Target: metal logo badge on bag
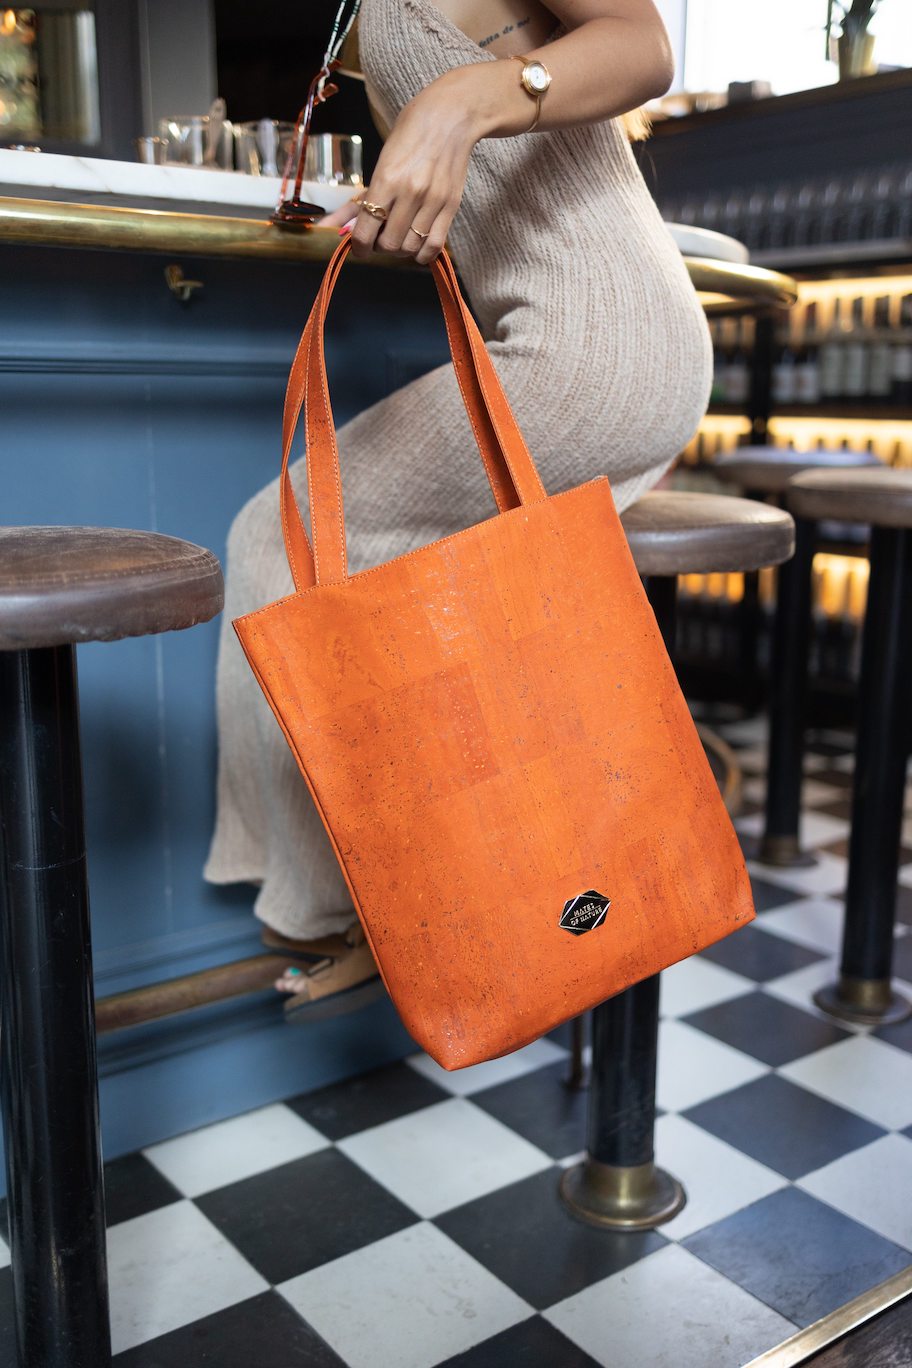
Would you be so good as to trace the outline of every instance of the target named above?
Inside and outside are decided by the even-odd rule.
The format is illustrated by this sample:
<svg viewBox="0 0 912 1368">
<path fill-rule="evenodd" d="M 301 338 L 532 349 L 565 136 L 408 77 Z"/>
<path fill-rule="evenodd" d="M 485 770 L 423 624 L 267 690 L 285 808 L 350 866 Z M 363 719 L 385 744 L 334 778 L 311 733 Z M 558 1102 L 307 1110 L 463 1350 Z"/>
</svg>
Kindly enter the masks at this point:
<svg viewBox="0 0 912 1368">
<path fill-rule="evenodd" d="M 576 896 L 566 902 L 559 923 L 560 927 L 569 931 L 576 936 L 595 929 L 604 922 L 607 911 L 611 905 L 610 899 L 594 890 L 590 890 Z"/>
</svg>

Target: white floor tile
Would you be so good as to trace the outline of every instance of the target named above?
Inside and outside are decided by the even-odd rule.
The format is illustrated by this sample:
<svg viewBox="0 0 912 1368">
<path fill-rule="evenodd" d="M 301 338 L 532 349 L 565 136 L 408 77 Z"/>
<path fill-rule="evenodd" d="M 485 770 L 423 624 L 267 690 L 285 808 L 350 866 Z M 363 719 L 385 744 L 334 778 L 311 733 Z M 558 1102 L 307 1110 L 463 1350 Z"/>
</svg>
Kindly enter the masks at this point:
<svg viewBox="0 0 912 1368">
<path fill-rule="evenodd" d="M 737 1050 L 681 1022 L 666 1020 L 660 1024 L 658 1059 L 657 1102 L 665 1111 L 680 1111 L 753 1080 L 768 1072 L 767 1067 Z"/>
<path fill-rule="evenodd" d="M 808 964 L 807 969 L 797 969 L 791 974 L 782 974 L 780 978 L 772 978 L 763 985 L 763 992 L 781 998 L 784 1003 L 792 1003 L 793 1007 L 799 1007 L 808 1012 L 816 1011 L 814 1004 L 814 996 L 817 990 L 827 984 L 831 984 L 841 971 L 836 958 L 818 960 L 817 964 Z"/>
<path fill-rule="evenodd" d="M 422 1222 L 277 1286 L 278 1290 L 352 1368 L 429 1368 L 530 1317 L 532 1308 L 435 1227 Z"/>
<path fill-rule="evenodd" d="M 662 973 L 660 983 L 660 1009 L 663 1016 L 676 1017 L 737 997 L 754 990 L 755 984 L 750 979 L 697 956 L 692 956 L 675 964 Z"/>
<path fill-rule="evenodd" d="M 113 1349 L 117 1353 L 266 1291 L 269 1284 L 189 1200 L 177 1202 L 108 1228 L 107 1243 Z"/>
<path fill-rule="evenodd" d="M 785 886 L 807 896 L 829 896 L 842 893 L 846 887 L 847 871 L 847 859 L 827 852 L 816 852 L 818 863 L 807 868 L 785 868 L 764 864 L 756 860 L 749 861 L 749 866 L 754 873 L 765 880 Z"/>
<path fill-rule="evenodd" d="M 406 1061 L 410 1066 L 455 1096 L 466 1096 L 485 1088 L 506 1082 L 567 1056 L 567 1051 L 555 1042 L 544 1037 L 508 1055 L 470 1067 L 448 1072 L 423 1052 L 408 1057 Z"/>
<path fill-rule="evenodd" d="M 656 1127 L 656 1154 L 658 1163 L 682 1183 L 687 1194 L 687 1204 L 679 1215 L 659 1228 L 662 1234 L 679 1240 L 788 1185 L 784 1178 L 682 1117 L 667 1114 L 658 1119 Z"/>
<path fill-rule="evenodd" d="M 888 1239 L 912 1250 L 912 1140 L 902 1135 L 888 1135 L 798 1180 L 799 1186 L 862 1224 L 872 1228 Z"/>
<path fill-rule="evenodd" d="M 546 1154 L 466 1099 L 452 1098 L 338 1141 L 338 1148 L 421 1216 L 428 1218 L 550 1166 L 552 1161 Z"/>
<path fill-rule="evenodd" d="M 0 1268 L 8 1267 L 10 1264 L 10 1251 L 5 1241 L 0 1240 Z"/>
<path fill-rule="evenodd" d="M 845 909 L 843 902 L 827 898 L 805 898 L 762 914 L 759 920 L 764 930 L 800 945 L 831 955 L 839 954 L 841 948 Z"/>
<path fill-rule="evenodd" d="M 801 816 L 800 823 L 800 842 L 803 849 L 814 849 L 842 839 L 849 834 L 850 825 L 847 820 L 809 809 L 805 809 Z"/>
<path fill-rule="evenodd" d="M 605 1368 L 739 1368 L 750 1359 L 793 1334 L 795 1326 L 678 1245 L 669 1245 L 544 1312 L 545 1318 Z"/>
<path fill-rule="evenodd" d="M 761 836 L 765 825 L 765 818 L 762 811 L 745 816 L 735 818 L 733 824 L 737 831 L 747 836 Z"/>
<path fill-rule="evenodd" d="M 769 725 L 767 714 L 763 713 L 758 716 L 726 724 L 724 728 L 724 738 L 731 743 L 743 743 L 747 745 L 765 745 L 768 737 Z"/>
<path fill-rule="evenodd" d="M 188 1133 L 144 1149 L 143 1153 L 184 1195 L 193 1197 L 262 1172 L 326 1147 L 329 1142 L 313 1127 L 283 1104 L 274 1104 Z"/>
<path fill-rule="evenodd" d="M 782 1067 L 779 1071 L 783 1076 L 887 1128 L 900 1129 L 912 1123 L 912 1055 L 885 1042 L 866 1035 L 857 1035 Z"/>
<path fill-rule="evenodd" d="M 765 744 L 743 747 L 736 752 L 736 757 L 740 767 L 745 774 L 761 774 L 765 772 L 767 765 L 767 748 Z"/>
<path fill-rule="evenodd" d="M 806 777 L 802 786 L 802 804 L 812 807 L 837 801 L 844 796 L 843 790 L 816 780 L 811 777 Z M 765 803 L 767 787 L 766 776 L 762 774 L 745 780 L 743 787 L 744 798 L 752 802 Z"/>
<path fill-rule="evenodd" d="M 912 887 L 912 864 L 901 867 L 899 875 L 899 883 L 906 887 Z"/>
</svg>

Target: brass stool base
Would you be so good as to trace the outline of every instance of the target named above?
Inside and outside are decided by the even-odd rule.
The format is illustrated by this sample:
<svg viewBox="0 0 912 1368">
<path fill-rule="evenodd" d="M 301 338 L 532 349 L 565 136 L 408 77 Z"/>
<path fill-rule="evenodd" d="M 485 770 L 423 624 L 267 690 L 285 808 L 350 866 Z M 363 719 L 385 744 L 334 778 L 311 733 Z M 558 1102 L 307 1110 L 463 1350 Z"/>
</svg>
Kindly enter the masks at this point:
<svg viewBox="0 0 912 1368">
<path fill-rule="evenodd" d="M 685 1205 L 687 1198 L 681 1183 L 652 1162 L 637 1166 L 623 1167 L 607 1165 L 588 1158 L 564 1171 L 559 1184 L 560 1196 L 573 1215 L 589 1224 L 608 1229 L 627 1230 L 648 1229 L 672 1219 Z"/>
<path fill-rule="evenodd" d="M 764 836 L 758 840 L 753 858 L 760 862 L 771 866 L 785 868 L 806 868 L 816 866 L 818 862 L 817 858 L 813 853 L 802 850 L 797 839 L 792 836 Z"/>
<path fill-rule="evenodd" d="M 893 989 L 889 980 L 862 980 L 844 976 L 835 982 L 825 986 L 813 994 L 813 1001 L 822 1011 L 835 1020 L 857 1025 L 879 1026 L 900 1022 L 912 1015 L 912 1002 Z"/>
</svg>

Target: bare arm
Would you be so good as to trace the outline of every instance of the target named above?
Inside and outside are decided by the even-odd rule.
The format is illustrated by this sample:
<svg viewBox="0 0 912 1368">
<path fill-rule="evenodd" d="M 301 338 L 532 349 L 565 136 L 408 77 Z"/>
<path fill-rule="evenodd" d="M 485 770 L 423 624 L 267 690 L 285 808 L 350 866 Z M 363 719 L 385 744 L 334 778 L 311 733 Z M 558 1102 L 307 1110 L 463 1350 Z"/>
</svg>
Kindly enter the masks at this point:
<svg viewBox="0 0 912 1368">
<path fill-rule="evenodd" d="M 542 60 L 553 76 L 535 132 L 603 121 L 624 113 L 667 90 L 674 70 L 666 30 L 652 0 L 548 0 L 547 9 L 569 29 L 564 36 L 537 47 L 525 47 L 519 24 L 498 46 L 498 61 L 485 60 L 452 68 L 422 90 L 400 113 L 381 152 L 367 198 L 389 212 L 384 223 L 362 209 L 352 231 L 354 255 L 364 257 L 375 248 L 411 256 L 426 265 L 439 253 L 462 196 L 471 151 L 480 138 L 513 136 L 527 131 L 536 106 L 519 84 L 520 66 L 508 56 L 513 51 Z M 344 222 L 354 211 L 346 206 L 323 222 Z"/>
<path fill-rule="evenodd" d="M 552 74 L 552 84 L 543 101 L 538 131 L 598 122 L 626 113 L 665 93 L 673 79 L 674 65 L 667 31 L 652 0 L 549 0 L 548 9 L 570 30 L 560 38 L 528 51 L 519 44 L 516 51 L 541 60 Z M 474 109 L 479 136 L 511 136 L 525 131 L 534 116 L 534 104 L 518 84 L 519 65 L 511 61 L 458 67 L 441 79 L 456 79 L 461 97 Z"/>
</svg>

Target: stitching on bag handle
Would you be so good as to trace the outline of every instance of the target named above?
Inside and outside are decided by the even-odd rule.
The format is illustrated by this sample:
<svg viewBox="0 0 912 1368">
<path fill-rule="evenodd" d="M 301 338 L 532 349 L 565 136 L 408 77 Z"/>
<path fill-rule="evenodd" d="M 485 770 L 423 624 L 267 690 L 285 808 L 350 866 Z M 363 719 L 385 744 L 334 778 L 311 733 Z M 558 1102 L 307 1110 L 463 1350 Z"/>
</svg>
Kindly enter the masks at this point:
<svg viewBox="0 0 912 1368">
<path fill-rule="evenodd" d="M 453 367 L 463 399 L 463 405 L 469 418 L 477 446 L 487 473 L 496 505 L 501 512 L 508 511 L 508 506 L 502 505 L 498 496 L 497 489 L 499 482 L 484 449 L 484 444 L 481 438 L 463 382 L 459 369 L 454 363 Z M 453 336 L 449 319 L 444 308 L 444 321 L 451 353 L 451 358 L 454 354 Z M 513 480 L 515 494 L 519 500 L 519 493 Z M 507 467 L 509 472 L 509 464 L 504 456 Z"/>
</svg>

